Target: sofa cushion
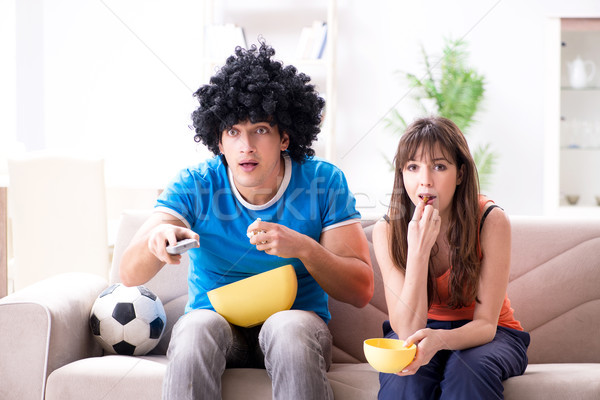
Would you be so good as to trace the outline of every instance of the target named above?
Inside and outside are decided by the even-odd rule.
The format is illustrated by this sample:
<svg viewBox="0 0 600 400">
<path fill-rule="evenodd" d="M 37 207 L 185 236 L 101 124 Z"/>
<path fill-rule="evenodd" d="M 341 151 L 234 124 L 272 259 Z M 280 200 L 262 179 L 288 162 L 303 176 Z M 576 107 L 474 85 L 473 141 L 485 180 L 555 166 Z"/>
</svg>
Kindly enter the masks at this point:
<svg viewBox="0 0 600 400">
<path fill-rule="evenodd" d="M 379 389 L 379 373 L 368 364 L 364 363 L 359 364 L 349 363 L 351 364 L 338 363 L 333 364 L 327 375 L 333 390 L 335 399 L 361 400 L 376 399 Z"/>
<path fill-rule="evenodd" d="M 88 358 L 74 362 L 56 370 L 48 377 L 46 400 L 67 400 L 71 399 L 108 400 L 139 399 L 152 400 L 161 398 L 162 382 L 166 368 L 167 360 L 165 356 L 149 356 L 135 357 L 116 355 Z M 333 364 L 328 374 L 329 379 L 336 398 L 348 400 L 376 399 L 379 386 L 378 373 L 367 364 Z M 223 400 L 252 399 L 272 399 L 271 382 L 265 369 L 227 369 L 223 375 Z"/>
<path fill-rule="evenodd" d="M 528 350 L 529 363 L 545 363 L 600 362 L 600 340 L 597 333 L 600 329 L 600 318 L 590 316 L 600 316 L 600 225 L 599 220 L 566 218 L 511 217 L 512 231 L 512 257 L 508 293 L 517 318 L 531 335 L 531 343 Z M 548 351 L 548 349 L 561 349 L 568 345 L 568 351 Z"/>
<path fill-rule="evenodd" d="M 78 399 L 97 400 L 150 399 L 161 399 L 162 379 L 166 366 L 167 361 L 166 356 L 149 356 L 135 357 L 119 355 L 108 355 L 101 357 L 93 357 L 76 361 L 56 370 L 48 377 L 46 393 L 46 400 L 59 400 Z"/>
<path fill-rule="evenodd" d="M 353 400 L 376 400 L 379 387 L 378 373 L 367 364 L 351 364 L 332 364 L 327 375 L 336 399 Z M 264 369 L 227 369 L 223 377 L 223 399 L 255 399 L 268 400 L 272 399 L 271 381 Z"/>
<path fill-rule="evenodd" d="M 346 303 L 340 302 L 330 297 L 329 306 L 332 317 L 329 323 L 329 328 L 333 337 L 333 363 L 349 363 L 366 362 L 363 350 L 363 341 L 369 338 L 382 337 L 382 322 L 387 319 L 387 307 L 385 301 L 383 283 L 380 271 L 375 258 L 372 242 L 372 229 L 379 218 L 369 218 L 361 221 L 368 243 L 373 266 L 374 280 L 374 295 L 368 304 L 362 308 L 358 308 Z"/>
<path fill-rule="evenodd" d="M 159 297 L 164 304 L 168 303 L 172 300 L 184 295 L 187 296 L 187 279 L 189 258 L 187 254 L 184 254 L 179 265 L 166 265 L 149 281 L 143 285 L 147 287 Z M 136 232 L 148 218 L 152 214 L 152 210 L 126 210 L 121 215 L 118 232 L 115 243 L 114 251 L 110 273 L 110 284 L 120 282 L 119 271 L 119 267 L 122 256 Z"/>
<path fill-rule="evenodd" d="M 165 356 L 151 356 L 135 357 L 111 355 L 102 357 L 87 358 L 67 365 L 54 371 L 48 379 L 46 400 L 90 399 L 117 400 L 142 398 L 146 400 L 160 400 L 162 380 L 166 367 L 167 360 Z M 545 400 L 560 399 L 597 400 L 600 394 L 600 364 L 530 364 L 524 375 L 504 381 L 505 400 Z M 379 388 L 378 373 L 367 364 L 338 363 L 332 365 L 328 375 L 335 397 L 339 399 L 350 400 L 376 399 Z M 227 369 L 223 377 L 223 400 L 246 399 L 272 399 L 271 381 L 264 369 Z"/>
<path fill-rule="evenodd" d="M 506 400 L 562 400 L 566 399 L 589 400 L 596 400 L 600 398 L 600 364 L 575 363 L 573 364 L 530 364 L 524 375 L 511 378 L 504 382 L 504 394 Z"/>
</svg>

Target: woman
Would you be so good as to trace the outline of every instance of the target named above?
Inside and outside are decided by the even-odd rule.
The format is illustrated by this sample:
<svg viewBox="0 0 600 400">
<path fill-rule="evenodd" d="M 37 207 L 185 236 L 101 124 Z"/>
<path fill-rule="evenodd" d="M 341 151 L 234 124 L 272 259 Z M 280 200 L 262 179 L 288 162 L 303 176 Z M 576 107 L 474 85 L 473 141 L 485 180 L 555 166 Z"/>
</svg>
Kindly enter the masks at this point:
<svg viewBox="0 0 600 400">
<path fill-rule="evenodd" d="M 527 365 L 527 350 L 529 336 L 514 317 L 506 291 L 509 276 L 511 237 L 510 222 L 504 211 L 479 193 L 477 170 L 461 130 L 450 120 L 439 117 L 428 117 L 416 121 L 409 126 L 400 141 L 395 158 L 395 173 L 394 188 L 388 215 L 376 225 L 373 236 L 376 256 L 383 276 L 389 319 L 384 325 L 384 337 L 404 339 L 406 347 L 415 342 L 418 348 L 414 361 L 398 374 L 380 374 L 380 399 L 503 399 L 503 380 L 523 373 Z"/>
</svg>

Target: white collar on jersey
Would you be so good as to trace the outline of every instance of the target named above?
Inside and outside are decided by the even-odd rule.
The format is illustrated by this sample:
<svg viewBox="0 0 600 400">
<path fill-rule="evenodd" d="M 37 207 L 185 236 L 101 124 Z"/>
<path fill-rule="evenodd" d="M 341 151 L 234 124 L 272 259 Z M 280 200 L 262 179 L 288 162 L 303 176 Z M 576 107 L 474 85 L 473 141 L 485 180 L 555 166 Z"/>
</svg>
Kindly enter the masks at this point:
<svg viewBox="0 0 600 400">
<path fill-rule="evenodd" d="M 282 152 L 283 157 L 285 165 L 284 176 L 280 186 L 275 196 L 266 203 L 261 205 L 255 205 L 247 202 L 239 192 L 234 182 L 233 175 L 229 166 L 228 165 L 227 172 L 228 176 L 230 185 L 234 194 L 241 204 L 248 209 L 253 210 L 261 210 L 266 209 L 278 201 L 283 195 L 289 184 L 291 177 L 291 160 L 289 154 L 286 152 Z"/>
</svg>

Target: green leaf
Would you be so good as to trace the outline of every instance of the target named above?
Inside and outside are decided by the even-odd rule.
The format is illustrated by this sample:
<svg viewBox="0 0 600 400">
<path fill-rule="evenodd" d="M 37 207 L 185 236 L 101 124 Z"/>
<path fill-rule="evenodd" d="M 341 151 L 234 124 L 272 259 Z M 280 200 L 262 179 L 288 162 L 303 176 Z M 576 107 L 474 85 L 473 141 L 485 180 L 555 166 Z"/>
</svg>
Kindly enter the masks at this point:
<svg viewBox="0 0 600 400">
<path fill-rule="evenodd" d="M 481 189 L 489 189 L 493 176 L 493 172 L 499 158 L 498 154 L 492 151 L 489 143 L 484 145 L 479 145 L 473 152 L 473 157 L 478 171 L 480 186 Z"/>
<path fill-rule="evenodd" d="M 402 135 L 405 130 L 407 125 L 404 119 L 396 109 L 392 109 L 389 114 L 384 120 L 384 127 L 396 134 Z"/>
<path fill-rule="evenodd" d="M 424 70 L 421 74 L 409 73 L 404 73 L 404 77 L 411 89 L 411 98 L 419 105 L 423 105 L 422 99 L 429 99 L 435 102 L 438 114 L 453 121 L 466 136 L 475 120 L 475 116 L 480 108 L 485 92 L 485 77 L 467 65 L 468 55 L 466 42 L 461 39 L 454 40 L 445 38 L 441 57 L 434 62 L 435 58 L 428 54 L 422 45 L 421 52 Z M 479 170 L 481 187 L 485 187 L 491 183 L 491 179 L 498 155 L 491 151 L 488 144 L 474 150 L 474 156 L 478 157 L 476 162 Z M 402 134 L 406 127 L 406 119 L 396 110 L 392 110 L 385 119 L 387 128 L 394 132 Z"/>
</svg>

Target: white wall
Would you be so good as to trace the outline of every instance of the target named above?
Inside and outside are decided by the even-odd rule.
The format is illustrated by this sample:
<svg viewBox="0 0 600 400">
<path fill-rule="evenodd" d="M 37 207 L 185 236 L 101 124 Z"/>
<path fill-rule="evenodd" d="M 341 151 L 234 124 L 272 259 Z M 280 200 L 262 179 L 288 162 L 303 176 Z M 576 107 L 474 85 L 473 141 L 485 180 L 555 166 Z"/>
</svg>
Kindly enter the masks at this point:
<svg viewBox="0 0 600 400">
<path fill-rule="evenodd" d="M 340 22 L 340 96 L 338 127 L 340 164 L 347 173 L 354 191 L 368 193 L 358 199 L 369 199 L 364 204 L 383 207 L 391 188 L 393 176 L 386 166 L 381 153 L 392 159 L 398 139 L 386 130 L 381 122 L 387 110 L 396 105 L 406 117 L 412 115 L 406 86 L 393 71 L 422 72 L 420 44 L 430 53 L 437 53 L 442 45 L 442 37 L 463 38 L 469 43 L 471 64 L 487 78 L 483 112 L 475 116 L 479 122 L 470 129 L 469 140 L 472 145 L 478 141 L 490 143 L 501 156 L 491 187 L 485 192 L 510 213 L 538 215 L 543 213 L 544 117 L 545 66 L 544 43 L 544 24 L 548 16 L 600 17 L 600 1 L 534 1 L 510 0 L 401 2 L 380 0 L 368 2 L 342 1 L 340 5 L 347 8 Z M 342 110 L 353 110 L 342 115 Z M 372 168 L 363 168 L 368 163 Z"/>
<path fill-rule="evenodd" d="M 53 0 L 45 2 L 44 49 L 46 53 L 44 70 L 45 96 L 45 134 L 49 147 L 72 147 L 93 149 L 105 155 L 107 162 L 107 179 L 110 184 L 142 186 L 161 185 L 174 174 L 176 169 L 193 161 L 198 157 L 189 124 L 189 116 L 195 104 L 192 94 L 199 85 L 200 55 L 201 49 L 198 31 L 201 2 L 189 0 L 170 2 L 153 0 L 109 1 L 91 1 Z M 201 158 L 206 156 L 202 148 Z"/>
<path fill-rule="evenodd" d="M 420 72 L 420 43 L 432 54 L 441 48 L 443 37 L 464 38 L 468 42 L 473 66 L 485 75 L 488 83 L 483 111 L 477 117 L 479 122 L 470 130 L 472 141 L 490 142 L 501 156 L 493 186 L 486 192 L 511 214 L 539 214 L 543 213 L 544 113 L 544 21 L 547 16 L 600 17 L 600 2 L 593 0 L 552 1 L 534 0 L 432 0 L 424 2 L 385 0 L 338 0 L 339 16 L 338 71 L 337 162 L 345 171 L 363 212 L 383 212 L 393 180 L 384 157 L 392 158 L 398 139 L 383 128 L 382 120 L 389 109 L 396 106 L 406 114 L 412 110 L 405 86 L 396 70 Z M 163 0 L 21 0 L 14 20 L 32 35 L 28 40 L 43 50 L 37 57 L 43 61 L 30 74 L 36 79 L 41 75 L 41 88 L 21 87 L 31 98 L 20 97 L 16 108 L 4 92 L 1 99 L 14 107 L 5 108 L 12 113 L 29 105 L 43 112 L 28 117 L 37 118 L 45 147 L 67 147 L 102 153 L 106 159 L 108 184 L 115 186 L 153 187 L 162 185 L 181 167 L 208 156 L 208 152 L 193 143 L 189 115 L 196 105 L 191 93 L 201 84 L 201 38 L 202 2 L 194 0 L 167 1 Z M 27 7 L 41 15 L 44 23 L 26 25 Z M 11 60 L 13 50 L 5 35 L 0 42 L 3 59 Z M 0 130 L 14 132 L 17 118 L 2 118 Z M 2 0 L 2 11 L 14 9 L 14 1 Z M 17 58 L 17 68 L 24 66 L 22 58 Z M 22 137 L 28 132 L 20 132 L 9 137 Z M 17 41 L 17 47 L 29 43 Z M 292 9 L 287 18 L 295 17 Z"/>
<path fill-rule="evenodd" d="M 16 55 L 16 41 L 15 4 L 14 0 L 1 0 L 0 5 L 0 119 L 0 176 L 7 173 L 6 157 L 14 151 L 17 146 L 16 141 L 16 63 L 14 62 Z"/>
</svg>

